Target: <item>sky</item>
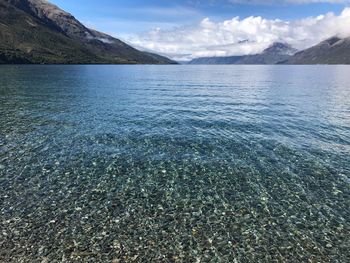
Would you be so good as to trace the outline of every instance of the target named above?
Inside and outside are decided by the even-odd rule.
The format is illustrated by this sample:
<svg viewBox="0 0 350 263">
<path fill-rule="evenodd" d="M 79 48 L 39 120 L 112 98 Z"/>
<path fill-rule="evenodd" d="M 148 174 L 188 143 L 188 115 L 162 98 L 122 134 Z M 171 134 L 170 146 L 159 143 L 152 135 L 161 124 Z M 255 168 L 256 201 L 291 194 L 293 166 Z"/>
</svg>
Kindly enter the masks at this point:
<svg viewBox="0 0 350 263">
<path fill-rule="evenodd" d="M 259 53 L 275 42 L 282 42 L 287 43 L 298 49 L 304 49 L 332 36 L 350 36 L 350 0 L 131 0 L 49 0 L 73 15 L 88 27 L 107 33 L 124 41 L 142 50 L 153 51 L 177 60 L 189 60 L 197 57 L 242 55 Z"/>
</svg>

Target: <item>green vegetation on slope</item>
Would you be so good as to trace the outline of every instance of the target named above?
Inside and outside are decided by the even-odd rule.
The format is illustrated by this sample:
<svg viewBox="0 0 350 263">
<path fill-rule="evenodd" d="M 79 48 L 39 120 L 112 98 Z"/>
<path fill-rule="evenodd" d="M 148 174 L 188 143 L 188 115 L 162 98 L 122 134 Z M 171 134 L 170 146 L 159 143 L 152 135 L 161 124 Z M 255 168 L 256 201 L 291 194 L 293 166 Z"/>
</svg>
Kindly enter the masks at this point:
<svg viewBox="0 0 350 263">
<path fill-rule="evenodd" d="M 78 24 L 83 28 L 80 30 L 88 30 L 97 36 L 106 37 L 114 41 L 106 43 L 97 39 L 84 39 L 65 34 L 55 23 L 57 22 L 48 17 L 44 17 L 40 11 L 41 17 L 29 10 L 30 1 L 26 0 L 0 0 L 0 63 L 33 63 L 38 64 L 42 63 L 57 64 L 98 64 L 107 63 L 120 64 L 124 63 L 133 64 L 163 64 L 174 63 L 170 60 L 160 56 L 155 57 L 135 49 L 116 39 L 104 34 L 86 28 L 71 16 L 69 20 L 65 20 L 65 26 L 69 26 L 69 22 Z M 51 5 L 60 12 L 65 12 Z"/>
</svg>

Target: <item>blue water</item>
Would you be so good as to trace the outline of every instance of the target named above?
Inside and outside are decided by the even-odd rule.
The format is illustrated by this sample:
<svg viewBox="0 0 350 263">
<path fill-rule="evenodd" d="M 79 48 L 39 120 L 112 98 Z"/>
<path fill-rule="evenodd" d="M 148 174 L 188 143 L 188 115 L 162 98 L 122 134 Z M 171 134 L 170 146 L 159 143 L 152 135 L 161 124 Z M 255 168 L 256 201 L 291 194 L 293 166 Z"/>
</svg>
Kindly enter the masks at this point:
<svg viewBox="0 0 350 263">
<path fill-rule="evenodd" d="M 0 66 L 0 262 L 248 262 L 350 262 L 350 67 L 346 66 Z"/>
</svg>

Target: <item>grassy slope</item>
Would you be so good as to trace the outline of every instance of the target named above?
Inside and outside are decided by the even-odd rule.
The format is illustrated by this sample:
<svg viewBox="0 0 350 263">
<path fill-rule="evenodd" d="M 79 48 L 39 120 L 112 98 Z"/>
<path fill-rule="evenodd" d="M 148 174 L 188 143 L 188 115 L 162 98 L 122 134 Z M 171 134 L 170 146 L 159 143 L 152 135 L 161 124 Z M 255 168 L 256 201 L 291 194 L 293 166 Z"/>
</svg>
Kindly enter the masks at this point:
<svg viewBox="0 0 350 263">
<path fill-rule="evenodd" d="M 0 57 L 2 61 L 9 63 L 95 63 L 102 63 L 103 61 L 86 48 L 83 47 L 74 41 L 57 32 L 48 28 L 37 19 L 16 8 L 12 7 L 1 1 L 0 4 Z"/>
</svg>

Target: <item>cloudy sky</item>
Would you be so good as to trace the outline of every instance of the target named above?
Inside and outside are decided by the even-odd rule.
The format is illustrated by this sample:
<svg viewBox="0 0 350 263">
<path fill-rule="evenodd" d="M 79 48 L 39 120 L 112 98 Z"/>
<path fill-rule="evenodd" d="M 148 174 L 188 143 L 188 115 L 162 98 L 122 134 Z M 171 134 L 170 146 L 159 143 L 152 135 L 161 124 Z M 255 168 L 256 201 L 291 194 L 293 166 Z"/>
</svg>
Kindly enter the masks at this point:
<svg viewBox="0 0 350 263">
<path fill-rule="evenodd" d="M 350 36 L 350 0 L 132 0 L 98 0 L 51 0 L 51 1 L 74 15 L 87 26 L 108 33 L 125 41 L 141 49 L 157 52 L 178 60 L 187 60 L 198 57 L 209 56 L 227 56 L 232 55 L 255 54 L 260 52 L 275 42 L 286 42 L 298 49 L 304 49 L 334 35 L 345 36 Z"/>
</svg>

